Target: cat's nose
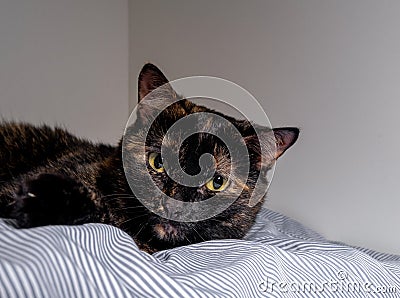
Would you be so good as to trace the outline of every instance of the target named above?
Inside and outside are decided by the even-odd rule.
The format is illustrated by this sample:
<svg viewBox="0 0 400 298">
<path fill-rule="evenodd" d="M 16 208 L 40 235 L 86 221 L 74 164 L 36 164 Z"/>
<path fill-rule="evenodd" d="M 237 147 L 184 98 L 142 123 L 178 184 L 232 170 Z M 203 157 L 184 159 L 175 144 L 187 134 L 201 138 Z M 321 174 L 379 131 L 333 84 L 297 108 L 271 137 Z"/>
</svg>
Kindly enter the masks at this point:
<svg viewBox="0 0 400 298">
<path fill-rule="evenodd" d="M 162 213 L 165 217 L 170 218 L 172 218 L 178 215 L 180 209 L 182 209 L 182 205 L 181 205 L 183 202 L 176 200 L 169 200 L 168 198 L 164 197 L 160 199 L 160 205 L 158 209 L 158 211 Z"/>
</svg>

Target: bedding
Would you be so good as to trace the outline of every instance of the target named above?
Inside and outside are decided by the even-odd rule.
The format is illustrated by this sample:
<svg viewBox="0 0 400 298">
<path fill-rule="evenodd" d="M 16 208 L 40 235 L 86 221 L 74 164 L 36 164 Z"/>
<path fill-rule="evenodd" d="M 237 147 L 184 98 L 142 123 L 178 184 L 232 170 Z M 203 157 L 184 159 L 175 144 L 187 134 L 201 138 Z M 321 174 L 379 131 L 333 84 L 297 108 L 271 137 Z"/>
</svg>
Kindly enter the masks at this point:
<svg viewBox="0 0 400 298">
<path fill-rule="evenodd" d="M 216 240 L 176 248 L 151 255 L 139 250 L 133 240 L 121 230 L 111 226 L 100 224 L 89 224 L 78 226 L 51 226 L 20 230 L 14 228 L 12 220 L 0 219 L 0 297 L 400 297 L 400 257 L 328 241 L 323 237 L 289 218 L 271 210 L 263 209 L 258 215 L 256 224 L 243 240 Z"/>
</svg>

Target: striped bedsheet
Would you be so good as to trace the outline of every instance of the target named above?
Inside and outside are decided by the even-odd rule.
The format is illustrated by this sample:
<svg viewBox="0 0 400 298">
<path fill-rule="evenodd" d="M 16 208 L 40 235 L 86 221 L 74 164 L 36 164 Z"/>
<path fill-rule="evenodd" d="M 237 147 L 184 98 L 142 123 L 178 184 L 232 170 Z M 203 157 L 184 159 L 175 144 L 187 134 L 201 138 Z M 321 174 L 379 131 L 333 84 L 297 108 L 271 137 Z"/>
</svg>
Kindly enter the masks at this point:
<svg viewBox="0 0 400 298">
<path fill-rule="evenodd" d="M 151 255 L 140 251 L 128 235 L 115 227 L 99 224 L 90 224 L 79 226 L 53 226 L 22 230 L 15 229 L 11 220 L 0 220 L 0 297 L 207 297 L 400 297 L 400 257 L 348 246 L 343 244 L 330 242 L 297 222 L 275 212 L 264 209 L 259 215 L 256 224 L 243 240 L 226 240 L 210 241 L 164 251 Z"/>
</svg>

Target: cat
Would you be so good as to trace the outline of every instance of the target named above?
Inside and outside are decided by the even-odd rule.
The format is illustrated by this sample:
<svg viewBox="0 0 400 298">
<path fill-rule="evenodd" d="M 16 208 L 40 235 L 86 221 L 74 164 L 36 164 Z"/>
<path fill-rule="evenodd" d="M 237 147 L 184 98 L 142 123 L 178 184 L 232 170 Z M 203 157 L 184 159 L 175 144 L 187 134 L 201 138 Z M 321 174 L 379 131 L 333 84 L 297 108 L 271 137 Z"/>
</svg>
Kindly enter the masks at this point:
<svg viewBox="0 0 400 298">
<path fill-rule="evenodd" d="M 181 222 L 165 219 L 148 210 L 133 194 L 125 176 L 122 158 L 122 140 L 115 146 L 94 143 L 74 136 L 65 130 L 46 126 L 37 127 L 29 124 L 3 121 L 0 126 L 0 217 L 13 218 L 19 228 L 27 228 L 49 225 L 75 225 L 87 223 L 97 223 L 110 224 L 123 230 L 131 236 L 140 249 L 150 253 L 179 246 L 215 239 L 242 238 L 254 223 L 255 218 L 263 203 L 263 199 L 251 208 L 247 202 L 258 178 L 266 173 L 260 173 L 260 143 L 250 122 L 246 120 L 238 120 L 194 103 L 182 97 L 179 101 L 170 106 L 157 117 L 147 138 L 146 145 L 147 170 L 159 188 L 167 195 L 181 201 L 203 201 L 219 191 L 228 195 L 230 186 L 223 185 L 227 178 L 218 173 L 207 184 L 196 187 L 188 187 L 177 184 L 166 174 L 159 150 L 163 136 L 170 126 L 179 119 L 198 112 L 209 112 L 223 117 L 232 123 L 242 135 L 246 143 L 250 159 L 250 172 L 245 187 L 239 196 L 229 208 L 211 218 L 195 222 Z M 229 158 L 229 153 L 219 139 L 213 136 L 199 133 L 187 138 L 179 151 L 182 167 L 189 175 L 199 172 L 198 158 L 204 153 L 210 153 L 218 160 Z M 163 73 L 155 65 L 148 63 L 141 70 L 138 80 L 138 98 L 139 102 L 151 92 L 161 86 L 169 86 L 170 96 L 177 96 Z M 296 142 L 300 130 L 294 127 L 273 128 L 277 150 L 271 163 Z M 139 112 L 137 121 L 141 121 L 146 115 Z M 133 152 L 131 158 L 135 159 L 144 158 Z"/>
</svg>

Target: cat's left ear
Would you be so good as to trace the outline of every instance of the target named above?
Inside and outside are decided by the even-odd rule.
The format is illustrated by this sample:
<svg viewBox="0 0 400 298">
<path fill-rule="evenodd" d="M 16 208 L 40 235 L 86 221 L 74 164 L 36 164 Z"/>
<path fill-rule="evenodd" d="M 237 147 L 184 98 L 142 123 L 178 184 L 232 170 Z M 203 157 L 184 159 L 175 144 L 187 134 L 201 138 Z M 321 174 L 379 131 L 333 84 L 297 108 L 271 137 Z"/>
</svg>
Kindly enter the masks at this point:
<svg viewBox="0 0 400 298">
<path fill-rule="evenodd" d="M 245 137 L 245 141 L 249 149 L 253 151 L 257 157 L 261 157 L 262 152 L 260 146 L 259 142 L 263 142 L 263 146 L 267 151 L 268 156 L 264 156 L 267 160 L 268 163 L 273 161 L 277 159 L 288 149 L 295 143 L 298 138 L 299 134 L 299 129 L 295 127 L 285 127 L 283 128 L 275 128 L 272 130 L 273 134 L 272 134 L 270 129 L 259 129 L 260 135 L 253 134 Z M 258 158 L 257 165 L 260 169 L 261 165 L 261 158 Z"/>
<path fill-rule="evenodd" d="M 287 127 L 283 128 L 274 128 L 273 130 L 276 142 L 275 141 L 276 147 L 275 159 L 279 158 L 281 155 L 297 141 L 299 134 L 299 129 L 295 127 Z"/>
<path fill-rule="evenodd" d="M 143 67 L 139 75 L 138 82 L 138 103 L 147 95 L 154 90 L 164 85 L 168 88 L 165 89 L 173 93 L 175 93 L 170 85 L 168 80 L 159 68 L 154 65 L 150 63 L 146 63 Z"/>
</svg>

